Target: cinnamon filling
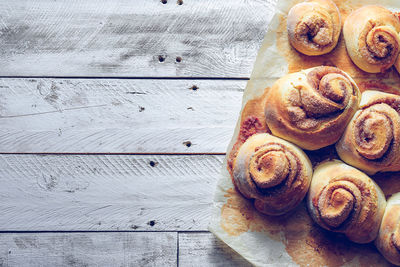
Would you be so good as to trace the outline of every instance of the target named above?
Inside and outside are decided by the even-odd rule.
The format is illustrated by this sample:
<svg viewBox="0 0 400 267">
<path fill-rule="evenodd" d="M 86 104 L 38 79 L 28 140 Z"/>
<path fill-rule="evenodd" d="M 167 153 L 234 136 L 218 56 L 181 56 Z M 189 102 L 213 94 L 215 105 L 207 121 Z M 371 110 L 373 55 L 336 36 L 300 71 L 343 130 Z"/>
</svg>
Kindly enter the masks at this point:
<svg viewBox="0 0 400 267">
<path fill-rule="evenodd" d="M 360 51 L 363 57 L 368 63 L 373 64 L 387 65 L 386 68 L 390 67 L 393 64 L 397 57 L 399 52 L 399 44 L 400 40 L 398 35 L 394 28 L 390 26 L 377 26 L 379 23 L 370 21 L 366 26 L 362 32 L 360 36 L 359 43 Z"/>
<path fill-rule="evenodd" d="M 349 181 L 337 181 L 327 185 L 322 191 L 318 198 L 317 207 L 320 214 L 321 219 L 329 228 L 336 229 L 342 226 L 347 222 L 351 221 L 351 218 L 357 216 L 360 211 L 360 204 L 362 200 L 361 192 L 356 185 Z"/>
<path fill-rule="evenodd" d="M 330 16 L 327 12 L 323 11 L 319 11 L 313 10 L 313 12 L 310 12 L 303 16 L 299 23 L 296 25 L 295 32 L 296 39 L 306 44 L 313 45 L 317 48 L 327 46 L 333 42 L 333 34 L 334 34 L 332 22 Z"/>
<path fill-rule="evenodd" d="M 378 109 L 381 108 L 391 108 L 385 104 L 378 104 L 365 110 L 358 116 L 354 128 L 353 135 L 356 145 L 356 149 L 360 155 L 370 160 L 381 159 L 388 150 L 393 139 L 393 127 L 391 118 Z"/>
<path fill-rule="evenodd" d="M 296 177 L 298 170 L 298 164 L 294 155 L 286 150 L 282 145 L 272 143 L 259 147 L 250 159 L 249 168 L 250 176 L 255 184 L 260 190 L 272 188 L 281 184 L 291 185 Z"/>
<path fill-rule="evenodd" d="M 399 252 L 400 250 L 400 224 L 398 224 L 395 232 L 392 234 L 391 239 L 392 242 L 395 247 Z"/>
<path fill-rule="evenodd" d="M 373 28 L 367 35 L 366 42 L 369 50 L 375 57 L 380 58 L 390 57 L 393 51 L 393 48 L 395 41 L 390 28 L 383 26 L 385 27 L 379 27 Z"/>
<path fill-rule="evenodd" d="M 287 108 L 290 121 L 298 128 L 304 130 L 311 130 L 319 126 L 320 122 L 329 118 L 340 115 L 342 110 L 346 107 L 354 90 L 353 86 L 349 80 L 338 68 L 325 66 L 321 67 L 317 67 L 307 75 L 307 80 L 311 87 L 301 86 L 295 87 L 297 90 L 292 93 L 288 96 L 291 106 Z"/>
<path fill-rule="evenodd" d="M 252 174 L 253 179 L 257 186 L 261 188 L 269 188 L 277 185 L 281 183 L 286 177 L 289 171 L 290 166 L 288 161 L 286 157 L 282 151 L 272 151 L 266 154 L 263 154 L 263 151 L 259 151 L 253 156 L 257 159 L 250 162 L 250 171 Z"/>
<path fill-rule="evenodd" d="M 342 101 L 345 97 L 347 88 L 352 88 L 350 82 L 341 75 L 336 73 L 330 73 L 322 77 L 320 82 L 319 89 L 322 95 L 331 100 L 337 103 Z"/>
</svg>

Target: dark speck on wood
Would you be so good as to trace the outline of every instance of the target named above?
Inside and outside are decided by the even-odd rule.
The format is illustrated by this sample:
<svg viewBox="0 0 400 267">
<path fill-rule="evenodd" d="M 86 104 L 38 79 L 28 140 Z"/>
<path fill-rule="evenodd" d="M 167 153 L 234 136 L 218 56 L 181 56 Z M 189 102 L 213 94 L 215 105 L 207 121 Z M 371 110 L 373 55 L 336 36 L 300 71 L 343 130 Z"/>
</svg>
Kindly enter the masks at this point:
<svg viewBox="0 0 400 267">
<path fill-rule="evenodd" d="M 188 146 L 186 147 L 191 147 L 192 145 L 193 144 L 189 141 L 185 141 L 184 143 L 183 141 L 183 145 Z"/>
<path fill-rule="evenodd" d="M 38 179 L 37 183 L 39 186 L 40 187 L 48 191 L 53 191 L 56 186 L 57 186 L 58 182 L 57 178 L 54 176 L 50 174 L 49 176 L 42 175 L 42 179 L 40 182 Z"/>
<path fill-rule="evenodd" d="M 79 259 L 76 259 L 73 254 L 72 256 L 71 254 L 65 257 L 65 262 L 67 266 L 75 266 L 73 267 L 77 266 L 84 267 L 88 266 L 88 264 L 83 262 Z"/>
<path fill-rule="evenodd" d="M 151 167 L 154 167 L 158 165 L 158 162 L 154 161 L 150 161 L 149 163 Z"/>
<path fill-rule="evenodd" d="M 128 94 L 135 94 L 144 95 L 147 93 L 141 92 L 129 91 L 125 93 Z"/>
<path fill-rule="evenodd" d="M 135 51 L 127 51 L 129 52 L 123 53 L 120 55 L 120 60 L 124 61 L 129 59 L 135 56 Z"/>
</svg>

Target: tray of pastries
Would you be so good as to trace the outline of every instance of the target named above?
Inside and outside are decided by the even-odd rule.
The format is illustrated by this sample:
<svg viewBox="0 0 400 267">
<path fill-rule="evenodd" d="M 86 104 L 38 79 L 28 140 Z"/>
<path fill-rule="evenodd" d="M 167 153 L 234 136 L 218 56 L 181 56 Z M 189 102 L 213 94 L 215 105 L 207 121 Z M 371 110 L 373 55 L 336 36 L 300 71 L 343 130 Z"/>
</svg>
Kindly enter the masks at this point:
<svg viewBox="0 0 400 267">
<path fill-rule="evenodd" d="M 400 2 L 392 0 L 377 1 L 363 0 L 290 0 L 279 2 L 258 54 L 252 74 L 244 92 L 241 113 L 228 150 L 215 195 L 212 218 L 208 229 L 254 265 L 261 266 L 379 266 L 400 265 L 400 33 Z"/>
</svg>

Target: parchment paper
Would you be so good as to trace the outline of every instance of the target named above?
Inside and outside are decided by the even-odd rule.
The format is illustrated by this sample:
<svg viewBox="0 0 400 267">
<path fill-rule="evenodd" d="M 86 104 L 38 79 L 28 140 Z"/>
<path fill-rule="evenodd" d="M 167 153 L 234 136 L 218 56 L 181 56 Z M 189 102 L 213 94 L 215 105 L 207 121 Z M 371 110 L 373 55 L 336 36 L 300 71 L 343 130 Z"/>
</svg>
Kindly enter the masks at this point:
<svg viewBox="0 0 400 267">
<path fill-rule="evenodd" d="M 254 265 L 260 266 L 391 266 L 378 252 L 373 244 L 361 245 L 352 243 L 340 234 L 327 232 L 314 224 L 308 215 L 304 202 L 290 214 L 279 217 L 271 217 L 260 214 L 253 207 L 252 201 L 245 199 L 235 190 L 227 169 L 227 160 L 225 159 L 215 194 L 211 221 L 209 227 L 210 231 Z M 335 50 L 324 56 L 312 57 L 304 56 L 295 51 L 290 45 L 287 39 L 286 24 L 286 15 L 293 5 L 303 1 L 295 0 L 278 1 L 275 14 L 269 26 L 256 60 L 251 77 L 245 89 L 242 102 L 242 109 L 248 101 L 260 96 L 264 93 L 265 88 L 269 87 L 279 78 L 288 73 L 315 66 L 324 65 L 334 65 L 346 71 L 355 79 L 361 90 L 374 89 L 396 93 L 400 92 L 400 76 L 394 68 L 384 74 L 368 74 L 358 69 L 351 61 L 346 52 L 342 34 Z M 342 16 L 342 22 L 352 10 L 367 4 L 380 4 L 395 12 L 400 12 L 400 0 L 352 0 L 344 1 L 336 0 Z M 383 173 L 374 177 L 387 196 L 400 190 L 399 173 L 393 173 L 389 175 Z M 229 152 L 236 141 L 240 126 L 240 115 L 235 131 L 227 151 Z"/>
</svg>

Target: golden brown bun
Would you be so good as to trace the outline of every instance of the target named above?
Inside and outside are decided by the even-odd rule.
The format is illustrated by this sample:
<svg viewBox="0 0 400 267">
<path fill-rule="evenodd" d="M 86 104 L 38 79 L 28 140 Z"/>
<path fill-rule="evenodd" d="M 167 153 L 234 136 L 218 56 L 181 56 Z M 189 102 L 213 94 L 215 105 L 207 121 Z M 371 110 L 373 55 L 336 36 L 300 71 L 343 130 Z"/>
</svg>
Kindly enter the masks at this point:
<svg viewBox="0 0 400 267">
<path fill-rule="evenodd" d="M 333 160 L 318 165 L 315 170 L 307 198 L 307 204 L 310 214 L 314 221 L 322 227 L 330 231 L 343 233 L 352 241 L 358 243 L 367 243 L 373 241 L 377 236 L 380 224 L 386 205 L 385 197 L 383 193 L 376 183 L 365 174 L 358 170 L 338 160 Z"/>
<path fill-rule="evenodd" d="M 342 137 L 336 145 L 336 149 L 339 156 L 343 161 L 364 171 L 371 175 L 380 171 L 400 171 L 400 96 L 376 91 L 365 91 L 361 96 L 360 110 L 356 112 L 350 123 L 348 125 Z"/>
<path fill-rule="evenodd" d="M 380 228 L 378 236 L 375 242 L 375 244 L 378 249 L 385 258 L 393 264 L 400 266 L 400 193 L 397 193 L 388 199 L 387 205 Z"/>
<path fill-rule="evenodd" d="M 280 215 L 285 213 L 297 206 L 305 196 L 309 187 L 312 175 L 312 165 L 306 154 L 300 149 L 294 145 L 286 141 L 268 134 L 256 134 L 249 138 L 241 147 L 234 161 L 233 170 L 233 176 L 234 182 L 237 188 L 246 198 L 255 199 L 255 205 L 256 209 L 263 213 L 270 215 Z"/>
<path fill-rule="evenodd" d="M 331 0 L 311 0 L 309 1 L 297 4 L 290 9 L 287 20 L 287 29 L 290 43 L 298 51 L 306 55 L 312 56 L 325 54 L 334 49 L 338 41 L 341 29 L 341 20 L 339 11 L 336 5 Z"/>
<path fill-rule="evenodd" d="M 348 16 L 344 23 L 343 30 L 344 37 L 348 54 L 354 63 L 361 69 L 370 73 L 377 73 L 385 71 L 393 65 L 399 55 L 400 41 L 399 35 L 400 29 L 400 22 L 396 15 L 384 7 L 373 5 L 368 5 L 354 11 Z"/>
<path fill-rule="evenodd" d="M 395 67 L 398 72 L 400 73 L 400 56 L 398 56 L 394 64 Z"/>
<path fill-rule="evenodd" d="M 335 143 L 341 136 L 347 124 L 358 108 L 360 92 L 357 86 L 351 77 L 339 69 L 334 67 L 321 66 L 286 75 L 274 83 L 266 96 L 265 113 L 267 124 L 273 134 L 296 144 L 302 148 L 310 150 L 315 150 Z"/>
</svg>

